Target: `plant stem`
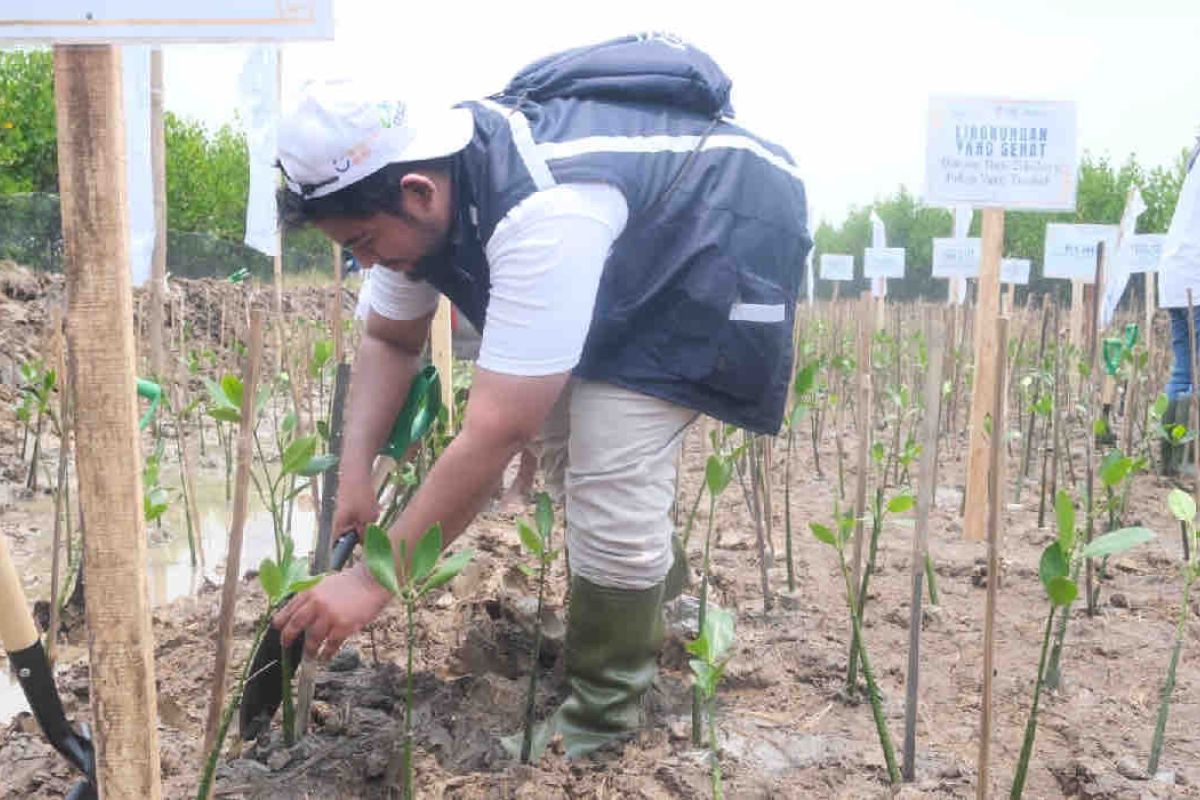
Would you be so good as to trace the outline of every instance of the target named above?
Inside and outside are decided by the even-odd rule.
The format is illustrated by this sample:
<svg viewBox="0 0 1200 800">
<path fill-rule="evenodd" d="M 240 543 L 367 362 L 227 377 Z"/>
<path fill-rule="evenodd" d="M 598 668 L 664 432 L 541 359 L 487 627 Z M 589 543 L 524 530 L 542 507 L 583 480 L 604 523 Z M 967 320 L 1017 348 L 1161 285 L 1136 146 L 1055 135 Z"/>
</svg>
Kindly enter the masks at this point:
<svg viewBox="0 0 1200 800">
<path fill-rule="evenodd" d="M 858 611 L 854 596 L 852 584 L 842 548 L 838 546 L 840 568 L 844 578 L 850 612 L 854 642 L 861 657 L 863 674 L 867 683 L 869 699 L 875 724 L 884 756 L 891 785 L 899 785 L 901 781 L 901 774 L 896 762 L 894 748 L 882 706 L 882 700 L 862 637 Z"/>
<path fill-rule="evenodd" d="M 535 622 L 535 642 L 532 652 L 530 674 L 525 713 L 525 728 L 520 757 L 521 763 L 528 764 L 531 755 L 534 725 L 535 700 L 540 652 L 542 641 L 542 616 L 547 564 L 544 555 L 540 555 L 539 586 L 537 608 Z"/>
<path fill-rule="evenodd" d="M 413 660 L 415 632 L 414 615 L 416 599 L 410 595 L 405 597 L 407 621 L 407 660 L 406 701 L 404 721 L 403 756 L 402 768 L 403 774 L 402 793 L 404 800 L 413 800 L 413 758 L 411 718 L 414 695 L 413 672 Z"/>
<path fill-rule="evenodd" d="M 197 800 L 208 800 L 218 759 L 233 716 L 241 702 L 244 688 L 254 661 L 251 657 L 247 657 L 237 685 L 222 715 L 213 749 L 208 755 L 202 772 L 199 787 L 196 796 Z M 270 622 L 271 616 L 270 608 L 258 622 L 250 652 L 252 654 L 256 652 Z"/>
<path fill-rule="evenodd" d="M 293 667 L 290 663 L 288 648 L 281 648 L 281 678 L 282 682 L 281 689 L 282 702 L 281 711 L 281 721 L 285 745 L 291 747 L 295 742 L 295 719 L 292 687 Z"/>
<path fill-rule="evenodd" d="M 1030 758 L 1032 753 L 1036 731 L 1039 704 L 1045 671 L 1050 634 L 1055 613 L 1057 606 L 1051 605 L 1044 632 L 1037 677 L 1034 689 L 1033 701 L 1015 774 L 1014 781 L 1010 795 L 1010 800 L 1018 800 L 1022 796 Z"/>
<path fill-rule="evenodd" d="M 1156 721 L 1147 772 L 1152 777 L 1156 774 L 1164 743 L 1166 726 L 1172 696 L 1176 681 L 1176 671 L 1184 638 L 1189 608 L 1190 591 L 1195 575 L 1190 565 L 1185 566 L 1186 574 L 1175 639 L 1165 681 L 1160 694 L 1160 704 Z"/>
<path fill-rule="evenodd" d="M 712 791 L 714 800 L 723 800 L 722 772 L 720 767 L 719 748 L 715 723 L 715 698 L 710 701 L 708 706 L 709 742 L 711 765 L 711 779 Z"/>
<path fill-rule="evenodd" d="M 859 626 L 863 623 L 871 574 L 875 568 L 880 531 L 882 526 L 883 502 L 883 487 L 877 487 L 872 514 L 872 525 L 867 562 L 863 571 L 857 605 L 857 614 Z M 859 643 L 856 637 L 852 642 L 850 654 L 847 681 L 848 693 L 853 695 L 857 689 Z"/>
<path fill-rule="evenodd" d="M 785 547 L 787 578 L 789 592 L 795 592 L 795 575 L 793 555 L 791 507 L 790 498 L 790 473 L 794 436 L 794 432 L 789 429 L 785 459 L 784 499 L 785 509 Z"/>
<path fill-rule="evenodd" d="M 707 614 L 707 601 L 710 566 L 710 549 L 716 500 L 716 496 L 710 496 L 710 506 L 708 527 L 706 532 L 702 568 L 702 574 L 699 601 L 697 635 L 702 635 Z M 698 747 L 702 742 L 702 725 L 701 712 L 703 704 L 703 696 L 699 686 L 693 685 L 692 736 L 693 744 Z"/>
<path fill-rule="evenodd" d="M 689 516 L 682 541 L 685 549 L 688 545 L 699 505 L 705 489 L 705 485 L 703 479 L 698 490 Z"/>
<path fill-rule="evenodd" d="M 926 552 L 925 559 L 925 571 L 928 588 L 929 602 L 933 605 L 939 605 L 939 592 L 937 586 L 937 581 L 935 568 L 931 556 Z"/>
</svg>

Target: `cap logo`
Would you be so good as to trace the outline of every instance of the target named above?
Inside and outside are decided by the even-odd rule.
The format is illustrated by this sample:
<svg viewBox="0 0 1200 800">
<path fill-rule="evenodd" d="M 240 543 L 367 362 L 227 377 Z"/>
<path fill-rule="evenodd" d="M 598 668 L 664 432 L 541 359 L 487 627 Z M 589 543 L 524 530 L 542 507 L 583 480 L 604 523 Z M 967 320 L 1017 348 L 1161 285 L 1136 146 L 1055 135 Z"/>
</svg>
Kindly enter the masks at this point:
<svg viewBox="0 0 1200 800">
<path fill-rule="evenodd" d="M 380 123 L 383 128 L 403 127 L 406 116 L 406 106 L 403 102 L 395 101 L 397 102 L 383 103 L 379 104 L 380 116 Z"/>
</svg>

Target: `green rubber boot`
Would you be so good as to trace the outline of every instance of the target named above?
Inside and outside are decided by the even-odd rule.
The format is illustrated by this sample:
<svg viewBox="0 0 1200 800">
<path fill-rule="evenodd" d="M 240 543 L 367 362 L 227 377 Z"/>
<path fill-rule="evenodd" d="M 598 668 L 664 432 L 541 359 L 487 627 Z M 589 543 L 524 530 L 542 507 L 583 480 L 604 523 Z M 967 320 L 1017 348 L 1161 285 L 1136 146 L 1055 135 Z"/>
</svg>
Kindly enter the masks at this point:
<svg viewBox="0 0 1200 800">
<path fill-rule="evenodd" d="M 676 534 L 672 534 L 673 563 L 666 577 L 663 600 L 664 604 L 679 597 L 683 591 L 691 586 L 692 580 L 686 552 L 681 538 Z"/>
<path fill-rule="evenodd" d="M 565 646 L 566 672 L 570 695 L 557 712 L 556 729 L 561 734 L 568 759 L 583 756 L 611 742 L 634 733 L 643 723 L 641 699 L 651 686 L 657 673 L 657 658 L 665 636 L 662 609 L 665 581 L 645 590 L 628 590 L 600 586 L 576 575 L 571 582 L 571 595 Z"/>
</svg>

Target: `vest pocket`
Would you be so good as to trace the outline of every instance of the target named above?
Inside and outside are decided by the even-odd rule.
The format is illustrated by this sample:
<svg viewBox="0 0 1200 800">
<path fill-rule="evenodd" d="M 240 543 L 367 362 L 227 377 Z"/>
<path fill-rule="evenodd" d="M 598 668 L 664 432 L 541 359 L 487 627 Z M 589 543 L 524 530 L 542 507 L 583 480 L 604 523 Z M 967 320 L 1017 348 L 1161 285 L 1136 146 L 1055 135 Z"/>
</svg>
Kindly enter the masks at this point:
<svg viewBox="0 0 1200 800">
<path fill-rule="evenodd" d="M 734 397 L 747 400 L 757 400 L 773 386 L 780 371 L 786 369 L 791 343 L 791 315 L 788 308 L 790 300 L 784 288 L 743 270 L 738 273 L 738 296 L 727 305 L 728 312 L 720 325 L 714 330 L 713 353 L 710 369 L 701 382 L 713 389 Z"/>
</svg>

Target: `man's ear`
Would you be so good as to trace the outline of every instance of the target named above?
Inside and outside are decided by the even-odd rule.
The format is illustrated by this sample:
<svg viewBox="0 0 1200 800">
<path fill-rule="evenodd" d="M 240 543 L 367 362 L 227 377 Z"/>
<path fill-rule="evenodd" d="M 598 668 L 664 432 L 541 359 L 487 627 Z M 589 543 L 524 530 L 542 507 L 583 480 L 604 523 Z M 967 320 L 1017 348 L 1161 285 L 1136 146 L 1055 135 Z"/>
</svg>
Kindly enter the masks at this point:
<svg viewBox="0 0 1200 800">
<path fill-rule="evenodd" d="M 419 173 L 408 173 L 401 178 L 401 189 L 405 199 L 404 208 L 410 209 L 409 201 L 414 202 L 416 207 L 426 214 L 431 212 L 437 190 L 436 183 L 429 177 Z"/>
</svg>

